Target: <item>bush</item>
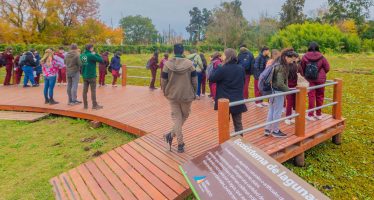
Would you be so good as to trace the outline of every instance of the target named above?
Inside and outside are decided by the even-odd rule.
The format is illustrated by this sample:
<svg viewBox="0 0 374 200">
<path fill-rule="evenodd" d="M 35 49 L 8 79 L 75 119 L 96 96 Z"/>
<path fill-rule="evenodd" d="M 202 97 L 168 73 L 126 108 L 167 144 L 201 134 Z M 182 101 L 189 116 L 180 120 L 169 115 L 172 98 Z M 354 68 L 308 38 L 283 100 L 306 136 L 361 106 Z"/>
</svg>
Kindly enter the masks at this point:
<svg viewBox="0 0 374 200">
<path fill-rule="evenodd" d="M 364 39 L 362 42 L 362 50 L 366 52 L 374 52 L 374 39 Z"/>
<path fill-rule="evenodd" d="M 313 23 L 307 22 L 303 24 L 293 24 L 288 26 L 284 29 L 280 31 L 273 36 L 270 41 L 270 45 L 272 48 L 276 48 L 280 49 L 288 47 L 292 47 L 298 51 L 305 52 L 310 42 L 314 41 L 318 43 L 322 51 L 326 51 L 343 52 L 341 51 L 350 52 L 359 52 L 361 49 L 361 43 L 359 37 L 355 34 L 346 34 L 340 31 L 338 27 L 327 24 Z"/>
<path fill-rule="evenodd" d="M 135 54 L 152 53 L 157 50 L 160 52 L 167 52 L 171 53 L 173 50 L 173 45 L 164 45 L 156 44 L 154 45 L 99 45 L 95 46 L 96 52 L 108 51 L 113 53 L 119 51 L 125 54 Z M 44 52 L 48 48 L 58 49 L 61 46 L 55 45 L 31 44 L 30 45 L 20 44 L 10 45 L 4 44 L 0 44 L 0 51 L 4 50 L 8 47 L 12 47 L 14 53 L 18 54 L 24 51 L 28 51 L 33 48 L 39 52 Z M 224 50 L 223 46 L 217 45 L 201 45 L 195 46 L 189 45 L 185 45 L 185 51 L 189 51 L 193 49 L 197 49 L 201 52 L 223 51 Z M 65 50 L 69 50 L 69 46 L 64 46 Z M 83 50 L 84 46 L 79 47 Z"/>
</svg>

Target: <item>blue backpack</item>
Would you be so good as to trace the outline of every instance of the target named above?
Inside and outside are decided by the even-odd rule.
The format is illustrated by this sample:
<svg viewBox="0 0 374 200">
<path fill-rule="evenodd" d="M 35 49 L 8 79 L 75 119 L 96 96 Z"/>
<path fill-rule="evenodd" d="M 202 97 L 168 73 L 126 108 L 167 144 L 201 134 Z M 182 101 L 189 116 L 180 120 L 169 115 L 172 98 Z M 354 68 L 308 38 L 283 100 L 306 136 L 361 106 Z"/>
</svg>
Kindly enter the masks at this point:
<svg viewBox="0 0 374 200">
<path fill-rule="evenodd" d="M 275 63 L 265 68 L 265 70 L 260 74 L 259 79 L 258 86 L 260 91 L 263 96 L 272 94 L 273 90 L 272 84 L 274 73 L 274 71 L 275 67 L 279 65 L 278 63 Z"/>
</svg>

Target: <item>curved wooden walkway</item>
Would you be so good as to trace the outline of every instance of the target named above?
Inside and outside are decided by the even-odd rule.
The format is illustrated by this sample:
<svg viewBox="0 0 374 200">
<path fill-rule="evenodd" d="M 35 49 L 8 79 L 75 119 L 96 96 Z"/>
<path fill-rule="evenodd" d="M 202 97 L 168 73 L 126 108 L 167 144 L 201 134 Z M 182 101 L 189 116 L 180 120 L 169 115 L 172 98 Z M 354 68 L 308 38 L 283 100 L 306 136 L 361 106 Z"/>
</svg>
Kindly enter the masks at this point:
<svg viewBox="0 0 374 200">
<path fill-rule="evenodd" d="M 206 97 L 193 103 L 191 114 L 183 129 L 186 146 L 186 152 L 182 154 L 176 154 L 176 144 L 173 144 L 173 152 L 168 151 L 162 139 L 162 135 L 170 130 L 171 122 L 169 105 L 160 90 L 152 91 L 145 87 L 131 86 L 114 88 L 110 87 L 98 88 L 97 93 L 99 103 L 103 105 L 104 109 L 99 111 L 85 110 L 80 106 L 71 107 L 67 105 L 65 86 L 55 87 L 55 99 L 61 103 L 55 106 L 45 105 L 42 94 L 42 88 L 20 88 L 16 86 L 4 87 L 0 86 L 0 95 L 7 98 L 0 98 L 0 110 L 26 111 L 43 112 L 98 121 L 142 137 L 133 141 L 51 179 L 51 183 L 57 199 L 174 199 L 182 199 L 190 194 L 190 189 L 179 171 L 178 165 L 218 145 L 217 120 L 217 112 L 213 110 L 213 103 Z M 314 122 L 307 122 L 306 137 L 295 137 L 294 132 L 294 126 L 288 126 L 282 123 L 282 128 L 289 136 L 283 139 L 278 139 L 271 137 L 264 137 L 261 129 L 245 135 L 245 138 L 281 162 L 285 161 L 328 139 L 344 130 L 344 120 L 337 120 L 328 115 L 324 115 L 322 120 Z M 249 111 L 243 117 L 244 127 L 264 122 L 267 111 L 267 108 L 257 108 L 252 104 L 248 104 Z"/>
</svg>

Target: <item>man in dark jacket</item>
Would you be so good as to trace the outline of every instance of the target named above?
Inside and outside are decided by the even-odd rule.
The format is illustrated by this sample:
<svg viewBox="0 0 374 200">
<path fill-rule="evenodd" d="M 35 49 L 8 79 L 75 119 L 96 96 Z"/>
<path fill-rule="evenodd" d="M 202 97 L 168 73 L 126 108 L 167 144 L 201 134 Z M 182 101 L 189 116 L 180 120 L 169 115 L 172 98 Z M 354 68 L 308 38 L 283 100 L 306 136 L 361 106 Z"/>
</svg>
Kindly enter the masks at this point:
<svg viewBox="0 0 374 200">
<path fill-rule="evenodd" d="M 268 59 L 269 61 L 269 56 L 270 52 L 268 47 L 263 47 L 261 50 L 259 55 L 255 60 L 253 71 L 254 79 L 254 91 L 255 97 L 260 97 L 261 95 L 260 91 L 258 87 L 258 83 L 259 79 L 261 73 L 265 70 Z M 263 103 L 262 99 L 261 101 L 256 101 L 256 106 L 259 107 L 263 107 L 268 105 L 264 103 Z"/>
<path fill-rule="evenodd" d="M 64 61 L 65 66 L 66 64 L 67 78 L 67 83 L 68 105 L 75 105 L 80 104 L 83 102 L 77 100 L 77 93 L 78 85 L 80 77 L 80 69 L 82 65 L 82 63 L 80 59 L 80 55 L 78 51 L 78 47 L 76 44 L 72 44 L 70 48 L 70 50 L 66 55 Z"/>
<path fill-rule="evenodd" d="M 117 84 L 117 78 L 121 77 L 120 76 L 121 62 L 121 57 L 120 59 L 121 53 L 122 52 L 116 52 L 114 56 L 111 60 L 111 64 L 110 64 L 112 71 L 113 80 L 112 83 L 112 87 L 117 87 L 116 82 Z"/>
<path fill-rule="evenodd" d="M 7 48 L 5 52 L 3 53 L 2 58 L 3 58 L 5 62 L 6 74 L 4 81 L 4 86 L 9 85 L 10 85 L 10 81 L 12 76 L 13 62 L 14 58 L 12 52 L 12 48 Z"/>
<path fill-rule="evenodd" d="M 249 97 L 249 89 L 250 77 L 253 72 L 254 61 L 255 61 L 253 54 L 247 49 L 246 45 L 241 45 L 240 48 L 240 52 L 238 56 L 238 64 L 240 64 L 245 70 L 245 82 L 243 91 L 243 95 L 245 99 L 248 99 Z"/>
<path fill-rule="evenodd" d="M 34 76 L 34 69 L 37 65 L 36 60 L 31 52 L 27 52 L 24 56 L 24 59 L 22 59 L 21 64 L 23 70 L 25 74 L 24 79 L 24 86 L 22 87 L 31 87 L 28 85 L 28 81 L 30 81 L 32 83 L 32 87 L 36 87 L 39 86 L 35 83 Z"/>
<path fill-rule="evenodd" d="M 317 64 L 318 72 L 318 76 L 316 80 L 308 80 L 308 83 L 309 81 L 311 87 L 314 86 L 324 84 L 326 81 L 327 74 L 330 70 L 330 66 L 326 58 L 321 54 L 319 50 L 319 46 L 316 42 L 312 42 L 309 47 L 307 52 L 303 57 L 301 63 L 302 71 L 302 75 L 306 75 L 304 73 L 306 68 L 308 64 L 314 62 Z M 309 109 L 313 109 L 316 105 L 318 107 L 323 105 L 324 99 L 325 87 L 309 91 L 308 95 L 309 101 Z M 314 112 L 309 112 L 307 118 L 309 121 L 313 121 L 322 119 L 322 115 L 321 110 L 317 110 L 316 112 L 316 116 L 314 116 Z"/>
<path fill-rule="evenodd" d="M 233 49 L 226 49 L 225 52 L 226 59 L 225 59 L 223 67 L 217 67 L 212 73 L 208 81 L 210 81 L 217 84 L 217 89 L 215 99 L 215 110 L 219 109 L 218 108 L 218 99 L 223 98 L 229 99 L 231 103 L 232 102 L 243 100 L 243 91 L 245 80 L 245 71 L 241 65 L 237 64 L 237 60 L 236 51 Z M 247 108 L 245 104 L 241 104 L 241 105 L 230 107 L 230 112 L 232 116 L 234 127 L 236 132 L 243 130 L 242 121 L 242 113 L 247 111 Z"/>
</svg>

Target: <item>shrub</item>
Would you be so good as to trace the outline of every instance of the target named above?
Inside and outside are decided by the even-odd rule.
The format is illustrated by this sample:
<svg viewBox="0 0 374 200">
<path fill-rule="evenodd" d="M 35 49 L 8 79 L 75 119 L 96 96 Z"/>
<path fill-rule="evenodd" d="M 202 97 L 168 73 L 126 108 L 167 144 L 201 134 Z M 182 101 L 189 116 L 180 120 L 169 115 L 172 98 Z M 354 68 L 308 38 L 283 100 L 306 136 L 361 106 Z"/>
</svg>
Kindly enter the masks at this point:
<svg viewBox="0 0 374 200">
<path fill-rule="evenodd" d="M 340 52 L 344 51 L 349 52 L 356 52 L 360 51 L 361 43 L 359 37 L 355 34 L 346 34 L 340 31 L 338 27 L 327 24 L 313 23 L 307 22 L 303 24 L 293 24 L 288 26 L 284 29 L 275 34 L 271 39 L 269 44 L 272 48 L 276 48 L 281 49 L 287 47 L 293 47 L 298 51 L 305 52 L 310 42 L 314 41 L 318 43 L 322 51 L 333 50 L 331 51 Z"/>
<path fill-rule="evenodd" d="M 362 42 L 362 50 L 366 52 L 374 52 L 374 39 L 364 39 Z"/>
</svg>

